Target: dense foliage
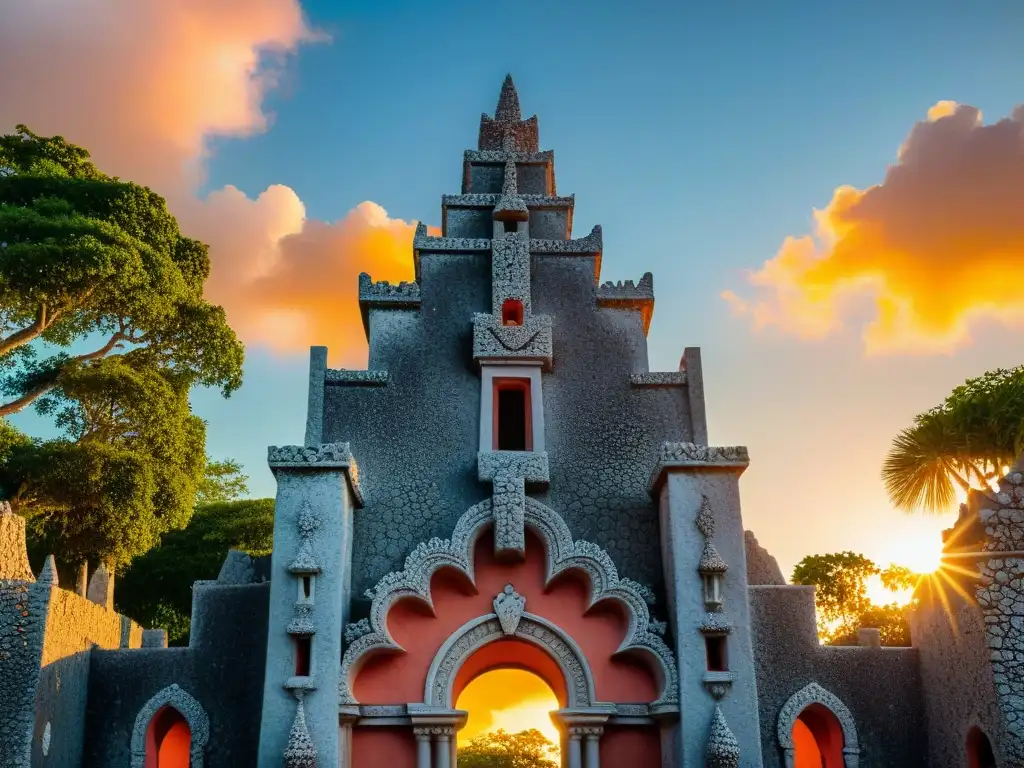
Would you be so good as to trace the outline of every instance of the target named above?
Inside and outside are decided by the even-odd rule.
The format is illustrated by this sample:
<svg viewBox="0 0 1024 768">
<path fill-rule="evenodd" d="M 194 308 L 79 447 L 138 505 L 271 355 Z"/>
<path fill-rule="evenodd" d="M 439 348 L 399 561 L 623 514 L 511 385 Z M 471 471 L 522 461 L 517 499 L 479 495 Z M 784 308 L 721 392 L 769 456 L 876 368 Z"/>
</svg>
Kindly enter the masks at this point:
<svg viewBox="0 0 1024 768">
<path fill-rule="evenodd" d="M 160 545 L 134 560 L 120 577 L 116 594 L 117 609 L 147 627 L 161 627 L 168 630 L 169 641 L 175 645 L 187 644 L 192 602 L 192 585 L 197 580 L 216 579 L 229 549 L 239 549 L 256 556 L 271 554 L 274 504 L 273 499 L 245 499 L 230 501 L 218 501 L 197 507 L 187 527 L 165 534 Z"/>
<path fill-rule="evenodd" d="M 172 371 L 189 382 L 221 387 L 227 395 L 241 384 L 243 348 L 226 322 L 223 309 L 205 302 L 202 290 L 210 268 L 206 245 L 182 236 L 163 199 L 147 188 L 103 174 L 90 161 L 88 152 L 57 137 L 40 137 L 21 125 L 14 134 L 0 136 L 0 369 L 3 375 L 0 416 L 17 412 L 64 382 L 83 365 L 129 348 L 135 350 L 137 362 Z M 45 357 L 39 343 L 43 343 L 58 352 Z"/>
<path fill-rule="evenodd" d="M 58 439 L 45 441 L 23 439 L 9 449 L 1 474 L 4 494 L 26 518 L 32 535 L 63 560 L 102 560 L 113 566 L 121 566 L 156 544 L 164 532 L 185 526 L 192 512 L 196 489 L 204 474 L 205 425 L 191 413 L 188 401 L 188 381 L 172 371 L 153 368 L 130 353 L 64 371 L 58 386 L 48 394 L 43 402 L 65 434 Z"/>
<path fill-rule="evenodd" d="M 164 533 L 186 526 L 198 495 L 204 495 L 205 425 L 191 413 L 187 394 L 193 385 L 219 386 L 227 396 L 241 384 L 243 350 L 220 308 L 207 303 L 202 290 L 211 268 L 205 244 L 182 236 L 163 199 L 147 188 L 106 175 L 91 162 L 87 151 L 58 137 L 42 137 L 19 125 L 15 134 L 0 136 L 0 395 L 0 416 L 14 413 L 31 404 L 59 427 L 60 437 L 46 441 L 28 439 L 6 424 L 0 438 L 0 491 L 27 520 L 34 545 L 53 551 L 63 563 L 104 561 L 111 567 L 122 566 L 157 543 Z"/>
<path fill-rule="evenodd" d="M 920 577 L 906 568 L 892 565 L 883 570 L 864 555 L 848 552 L 806 556 L 795 568 L 791 580 L 793 584 L 814 586 L 818 623 L 819 635 L 824 642 L 835 645 L 857 645 L 859 628 L 879 628 L 882 645 L 904 646 L 910 644 L 910 634 L 906 614 L 907 608 L 894 603 L 880 606 L 873 603 L 867 595 L 867 581 L 873 576 L 879 576 L 884 587 L 893 591 L 915 587 Z"/>
<path fill-rule="evenodd" d="M 557 768 L 557 763 L 553 757 L 557 755 L 557 748 L 536 729 L 530 729 L 514 734 L 507 733 L 503 730 L 482 735 L 472 740 L 471 744 L 458 749 L 458 765 L 462 768 Z"/>
<path fill-rule="evenodd" d="M 882 475 L 891 503 L 904 510 L 948 511 L 955 502 L 957 489 L 984 488 L 1000 475 L 1004 467 L 1013 465 L 1024 444 L 1024 366 L 1011 369 L 996 369 L 955 388 L 940 405 L 915 417 L 913 425 L 897 435 L 883 465 Z"/>
</svg>

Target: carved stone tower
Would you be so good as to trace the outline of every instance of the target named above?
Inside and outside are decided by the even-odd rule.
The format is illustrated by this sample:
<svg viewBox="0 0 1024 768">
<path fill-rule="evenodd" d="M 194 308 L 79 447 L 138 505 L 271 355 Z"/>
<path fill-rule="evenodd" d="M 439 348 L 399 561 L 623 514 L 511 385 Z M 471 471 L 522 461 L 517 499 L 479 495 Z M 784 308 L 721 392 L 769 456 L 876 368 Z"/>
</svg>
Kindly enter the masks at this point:
<svg viewBox="0 0 1024 768">
<path fill-rule="evenodd" d="M 563 760 L 569 768 L 632 764 L 643 767 L 701 764 L 750 768 L 761 765 L 736 477 L 746 462 L 745 449 L 708 449 L 699 350 L 686 349 L 679 371 L 649 372 L 646 339 L 654 308 L 653 278 L 601 284 L 602 229 L 573 240 L 574 198 L 556 193 L 553 152 L 539 150 L 538 118 L 523 119 L 516 87 L 507 77 L 493 116 L 481 116 L 478 147 L 464 154 L 461 194 L 443 196 L 440 237 L 418 225 L 413 244 L 415 282 L 391 285 L 360 275 L 359 300 L 369 344 L 368 370 L 329 370 L 326 348 L 312 349 L 306 446 L 270 450 L 278 487 L 260 765 L 377 766 L 390 753 L 424 768 L 453 768 L 456 734 L 467 715 L 454 708 L 461 688 L 488 667 L 516 666 L 537 672 L 558 696 Z"/>
</svg>

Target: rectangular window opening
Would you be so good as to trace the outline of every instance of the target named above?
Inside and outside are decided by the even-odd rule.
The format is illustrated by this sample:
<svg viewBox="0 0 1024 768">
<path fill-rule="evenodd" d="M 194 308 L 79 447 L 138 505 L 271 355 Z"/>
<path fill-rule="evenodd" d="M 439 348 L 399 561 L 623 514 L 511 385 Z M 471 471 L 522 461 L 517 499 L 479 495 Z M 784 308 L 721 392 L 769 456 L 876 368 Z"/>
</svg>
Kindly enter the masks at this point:
<svg viewBox="0 0 1024 768">
<path fill-rule="evenodd" d="M 532 419 L 530 397 L 530 379 L 494 380 L 494 449 L 505 451 L 532 451 Z"/>
<path fill-rule="evenodd" d="M 304 599 L 308 601 L 311 596 L 311 583 L 312 577 L 308 575 L 302 577 L 302 583 L 303 595 Z"/>
<path fill-rule="evenodd" d="M 519 326 L 523 325 L 524 315 L 524 310 L 522 301 L 510 298 L 504 301 L 502 307 L 502 324 L 505 326 Z"/>
<path fill-rule="evenodd" d="M 312 639 L 309 637 L 294 637 L 295 649 L 295 675 L 299 677 L 308 677 L 310 674 L 311 660 L 311 647 Z"/>
<path fill-rule="evenodd" d="M 504 230 L 505 234 L 514 233 L 518 233 L 518 226 L 519 222 L 514 220 L 505 220 L 504 223 Z"/>
<path fill-rule="evenodd" d="M 726 636 L 722 635 L 715 635 L 705 637 L 706 646 L 707 666 L 708 671 L 719 672 L 723 672 L 728 671 Z"/>
</svg>

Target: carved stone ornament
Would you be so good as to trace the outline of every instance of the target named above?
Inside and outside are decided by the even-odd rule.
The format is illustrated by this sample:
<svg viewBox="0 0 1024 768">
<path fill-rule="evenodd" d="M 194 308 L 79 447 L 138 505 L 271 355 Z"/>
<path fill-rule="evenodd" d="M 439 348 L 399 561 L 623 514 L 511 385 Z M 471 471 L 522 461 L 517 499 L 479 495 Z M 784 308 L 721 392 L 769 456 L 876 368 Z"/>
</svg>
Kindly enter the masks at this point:
<svg viewBox="0 0 1024 768">
<path fill-rule="evenodd" d="M 514 635 L 524 611 L 527 599 L 515 591 L 513 585 L 507 584 L 503 591 L 496 596 L 493 602 L 493 607 L 499 619 L 503 632 L 507 635 Z"/>
<path fill-rule="evenodd" d="M 777 739 L 785 755 L 787 768 L 795 763 L 795 746 L 793 738 L 793 727 L 800 714 L 811 704 L 819 704 L 829 710 L 839 722 L 843 736 L 844 768 L 859 768 L 860 749 L 856 725 L 851 712 L 839 698 L 818 684 L 812 682 L 794 694 L 782 707 L 779 713 L 777 723 Z"/>
<path fill-rule="evenodd" d="M 738 768 L 740 764 L 740 750 L 738 742 L 729 727 L 722 712 L 720 707 L 716 706 L 709 736 L 707 755 L 707 768 Z"/>
<path fill-rule="evenodd" d="M 318 756 L 316 748 L 310 736 L 305 719 L 302 693 L 296 693 L 297 705 L 296 712 L 289 735 L 288 743 L 283 755 L 285 768 L 317 768 Z"/>
<path fill-rule="evenodd" d="M 616 602 L 623 607 L 628 622 L 625 636 L 616 653 L 639 656 L 652 663 L 661 687 L 659 699 L 651 706 L 673 706 L 679 703 L 678 676 L 674 655 L 663 639 L 651 628 L 648 604 L 654 597 L 648 588 L 627 578 L 621 578 L 609 555 L 597 545 L 584 541 L 574 541 L 566 524 L 558 513 L 533 498 L 524 497 L 524 525 L 543 541 L 546 560 L 546 585 L 568 570 L 585 573 L 591 582 L 588 607 L 604 601 Z M 371 630 L 349 644 L 343 655 L 338 697 L 342 705 L 359 704 L 352 692 L 352 682 L 364 661 L 375 653 L 383 651 L 403 651 L 387 629 L 387 611 L 401 598 L 415 598 L 433 610 L 430 588 L 431 577 L 439 568 L 448 567 L 460 572 L 475 584 L 472 553 L 476 540 L 494 520 L 493 502 L 487 499 L 469 509 L 459 520 L 450 539 L 435 538 L 416 547 L 407 558 L 403 570 L 386 574 L 366 595 L 371 601 L 369 620 Z"/>
<path fill-rule="evenodd" d="M 297 519 L 297 523 L 300 539 L 300 544 L 298 552 L 288 567 L 288 571 L 293 574 L 302 575 L 319 574 L 321 569 L 313 553 L 311 540 L 320 526 L 320 521 L 308 501 L 304 501 Z"/>
</svg>

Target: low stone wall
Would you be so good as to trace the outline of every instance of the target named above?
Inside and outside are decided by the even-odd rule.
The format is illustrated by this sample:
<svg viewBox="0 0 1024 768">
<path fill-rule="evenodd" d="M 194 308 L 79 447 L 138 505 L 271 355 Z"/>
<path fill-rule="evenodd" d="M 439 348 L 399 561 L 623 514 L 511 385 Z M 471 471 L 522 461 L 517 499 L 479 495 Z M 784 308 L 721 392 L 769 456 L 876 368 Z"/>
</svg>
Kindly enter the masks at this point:
<svg viewBox="0 0 1024 768">
<path fill-rule="evenodd" d="M 914 648 L 881 648 L 821 646 L 816 635 L 813 588 L 798 586 L 751 586 L 749 590 L 751 610 L 751 627 L 756 669 L 764 768 L 781 768 L 784 763 L 777 737 L 777 725 L 780 711 L 789 698 L 810 683 L 816 683 L 839 698 L 850 711 L 855 722 L 860 748 L 860 768 L 924 768 L 931 765 L 953 765 L 957 763 L 928 763 L 923 748 L 925 734 L 921 683 L 918 668 L 918 650 Z"/>
<path fill-rule="evenodd" d="M 191 645 L 187 648 L 98 651 L 91 654 L 86 726 L 90 735 L 81 762 L 76 768 L 125 768 L 130 765 L 132 732 L 139 712 L 153 696 L 174 683 L 198 702 L 209 718 L 210 735 L 204 763 L 205 768 L 227 768 L 256 765 L 266 651 L 267 614 L 269 602 L 269 583 L 246 585 L 219 585 L 213 582 L 197 582 L 194 591 Z"/>
</svg>

